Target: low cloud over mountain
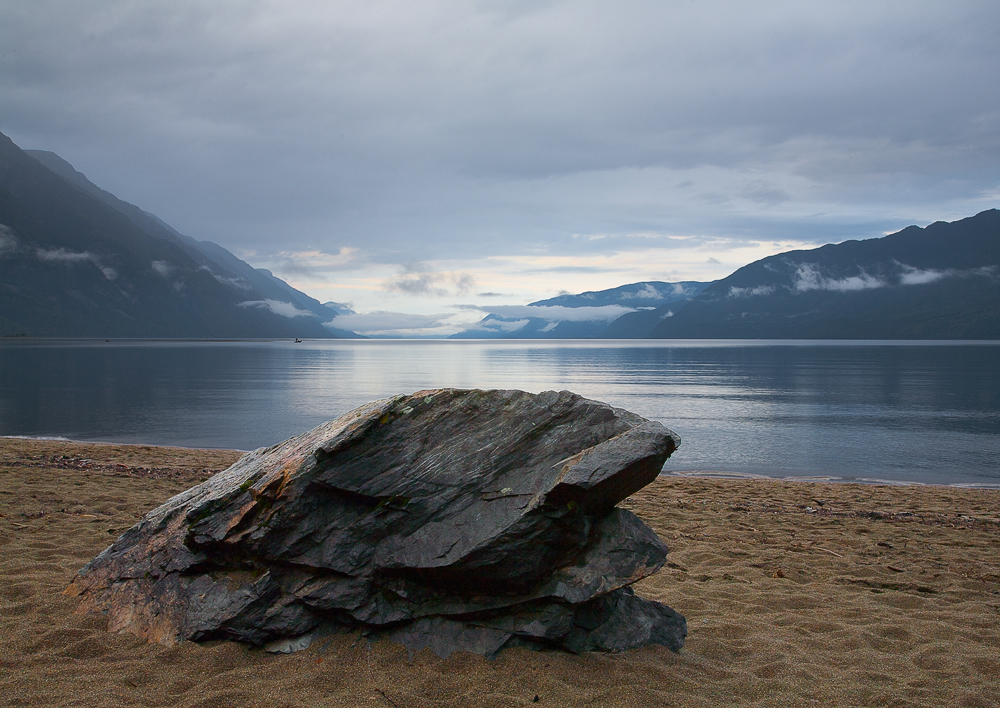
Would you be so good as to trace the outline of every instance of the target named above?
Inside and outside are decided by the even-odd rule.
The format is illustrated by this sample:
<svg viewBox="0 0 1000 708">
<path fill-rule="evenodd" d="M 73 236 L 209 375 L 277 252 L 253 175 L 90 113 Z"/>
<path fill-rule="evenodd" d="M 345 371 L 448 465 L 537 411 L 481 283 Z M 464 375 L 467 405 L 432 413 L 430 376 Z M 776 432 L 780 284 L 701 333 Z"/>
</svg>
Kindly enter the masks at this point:
<svg viewBox="0 0 1000 708">
<path fill-rule="evenodd" d="M 567 294 L 521 306 L 464 306 L 468 309 L 486 312 L 487 316 L 473 327 L 453 336 L 453 338 L 595 338 L 613 336 L 608 334 L 609 325 L 627 315 L 651 310 L 660 305 L 683 302 L 700 292 L 708 284 L 695 282 L 674 283 L 658 282 L 640 282 L 600 291 L 590 291 L 578 294 Z"/>
<path fill-rule="evenodd" d="M 913 226 L 883 238 L 829 245 L 816 249 L 783 253 L 757 261 L 710 285 L 701 294 L 656 324 L 647 334 L 656 337 L 813 338 L 1000 338 L 1000 211 L 993 209 L 953 223 L 937 222 L 925 228 Z"/>
<path fill-rule="evenodd" d="M 54 153 L 42 151 L 26 153 L 0 133 L 0 335 L 83 337 L 310 337 L 357 336 L 324 324 L 335 320 L 343 311 L 320 304 L 265 271 L 254 269 L 218 245 L 185 237 L 152 215 L 99 188 Z"/>
</svg>

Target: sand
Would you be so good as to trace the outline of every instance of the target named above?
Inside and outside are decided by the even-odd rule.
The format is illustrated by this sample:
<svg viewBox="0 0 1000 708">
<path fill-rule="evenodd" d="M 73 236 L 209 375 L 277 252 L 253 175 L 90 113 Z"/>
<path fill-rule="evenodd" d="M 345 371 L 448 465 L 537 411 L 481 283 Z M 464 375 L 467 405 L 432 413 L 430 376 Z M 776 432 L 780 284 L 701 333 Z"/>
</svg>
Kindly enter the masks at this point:
<svg viewBox="0 0 1000 708">
<path fill-rule="evenodd" d="M 427 651 L 410 656 L 398 645 L 347 634 L 293 655 L 271 655 L 233 642 L 152 646 L 130 635 L 108 634 L 103 616 L 75 614 L 77 601 L 61 594 L 77 570 L 152 507 L 236 460 L 237 452 L 0 439 L 0 705 L 33 706 L 576 706 L 999 706 L 1000 697 L 1000 492 L 951 488 L 663 477 L 623 503 L 650 524 L 672 548 L 667 568 L 636 586 L 638 594 L 666 603 L 687 616 L 691 634 L 679 655 L 657 646 L 610 655 L 507 650 L 494 660 L 462 653 L 442 660 Z"/>
</svg>

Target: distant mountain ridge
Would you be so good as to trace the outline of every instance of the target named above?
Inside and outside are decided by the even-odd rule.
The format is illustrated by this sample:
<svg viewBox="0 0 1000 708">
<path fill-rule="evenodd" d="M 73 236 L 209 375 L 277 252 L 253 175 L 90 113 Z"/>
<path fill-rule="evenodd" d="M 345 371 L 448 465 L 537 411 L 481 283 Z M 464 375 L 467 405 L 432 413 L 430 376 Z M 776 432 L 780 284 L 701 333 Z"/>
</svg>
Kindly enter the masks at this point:
<svg viewBox="0 0 1000 708">
<path fill-rule="evenodd" d="M 685 301 L 699 294 L 710 283 L 691 281 L 684 281 L 675 283 L 658 281 L 643 281 L 600 291 L 589 291 L 578 294 L 564 294 L 551 298 L 530 303 L 531 306 L 548 306 L 589 307 L 611 305 L 618 305 L 638 307 L 654 307 L 669 303 Z"/>
<path fill-rule="evenodd" d="M 714 283 L 673 313 L 661 306 L 656 312 L 657 321 L 645 336 L 661 338 L 986 339 L 1000 339 L 1000 211 L 992 209 L 955 222 L 936 222 L 924 228 L 912 226 L 881 238 L 826 245 L 815 249 L 786 252 L 757 261 Z"/>
<path fill-rule="evenodd" d="M 496 306 L 474 327 L 451 336 L 456 339 L 507 338 L 558 339 L 609 338 L 608 328 L 628 314 L 637 315 L 651 311 L 660 306 L 685 302 L 702 291 L 709 283 L 690 281 L 674 283 L 658 281 L 644 281 L 599 291 L 589 291 L 578 294 L 566 294 L 520 306 Z"/>
<path fill-rule="evenodd" d="M 0 132 L 0 336 L 208 338 L 355 337 L 360 335 L 334 327 L 337 317 L 354 313 L 346 304 L 316 301 L 263 269 L 254 268 L 217 244 L 186 237 L 155 216 L 98 187 L 54 152 L 21 150 Z M 993 209 L 957 221 L 910 227 L 884 237 L 783 253 L 756 261 L 713 283 L 644 281 L 605 290 L 561 295 L 525 305 L 483 308 L 484 318 L 454 338 L 613 338 L 1000 339 L 1000 211 Z"/>
<path fill-rule="evenodd" d="M 269 338 L 358 336 L 353 333 L 324 326 L 342 312 L 301 293 L 268 272 L 255 269 L 216 244 L 185 237 L 158 218 L 96 186 L 54 152 L 21 150 L 0 132 L 0 293 L 0 335 L 90 337 Z"/>
<path fill-rule="evenodd" d="M 1000 339 L 1000 211 L 993 209 L 953 222 L 936 222 L 924 228 L 913 226 L 880 238 L 831 244 L 814 249 L 784 252 L 747 265 L 725 278 L 709 283 L 637 283 L 606 290 L 558 296 L 523 306 L 496 307 L 473 328 L 457 334 L 453 338 L 595 338 L 872 339 Z"/>
</svg>

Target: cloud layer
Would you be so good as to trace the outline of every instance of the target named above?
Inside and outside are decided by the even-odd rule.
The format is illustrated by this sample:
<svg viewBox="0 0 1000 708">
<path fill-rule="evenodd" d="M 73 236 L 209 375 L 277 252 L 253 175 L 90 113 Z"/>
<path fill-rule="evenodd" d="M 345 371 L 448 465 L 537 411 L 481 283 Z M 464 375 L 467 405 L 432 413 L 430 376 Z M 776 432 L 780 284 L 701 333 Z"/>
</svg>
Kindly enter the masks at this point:
<svg viewBox="0 0 1000 708">
<path fill-rule="evenodd" d="M 15 252 L 19 247 L 17 239 L 12 229 L 3 224 L 0 224 L 0 256 L 9 253 Z"/>
<path fill-rule="evenodd" d="M 238 303 L 238 307 L 250 308 L 250 307 L 266 309 L 275 314 L 289 318 L 300 317 L 316 317 L 313 313 L 297 308 L 291 303 L 268 299 L 253 301 L 246 301 Z"/>
<path fill-rule="evenodd" d="M 340 315 L 326 325 L 333 327 L 354 331 L 368 336 L 407 337 L 436 336 L 447 336 L 463 328 L 447 321 L 454 315 L 449 313 L 425 315 L 386 311 L 375 311 L 370 313 Z"/>
<path fill-rule="evenodd" d="M 536 306 L 517 306 L 495 305 L 493 306 L 466 306 L 462 309 L 474 309 L 482 312 L 495 314 L 505 318 L 534 318 L 547 320 L 553 322 L 611 321 L 627 313 L 635 311 L 635 309 L 617 305 L 610 305 L 594 307 Z"/>
<path fill-rule="evenodd" d="M 59 263 L 69 265 L 78 264 L 87 262 L 91 263 L 101 271 L 107 280 L 117 280 L 118 273 L 114 268 L 102 265 L 101 259 L 95 254 L 88 252 L 77 252 L 62 248 L 56 249 L 35 249 L 35 256 L 44 263 Z M 10 236 L 13 244 L 12 251 L 16 246 L 16 241 Z M 2 246 L 3 233 L 0 233 L 0 246 Z"/>
<path fill-rule="evenodd" d="M 859 268 L 856 273 L 849 275 L 834 275 L 827 272 L 817 263 L 785 263 L 790 270 L 791 284 L 786 286 L 776 285 L 762 285 L 751 287 L 730 287 L 726 297 L 739 298 L 771 295 L 784 292 L 801 293 L 812 291 L 824 291 L 847 292 L 898 286 L 917 286 L 935 282 L 947 278 L 996 278 L 1000 268 L 993 266 L 970 269 L 919 269 L 896 261 L 878 268 L 879 272 L 871 273 Z"/>
<path fill-rule="evenodd" d="M 0 5 L 0 128 L 22 146 L 55 150 L 98 184 L 164 218 L 183 233 L 220 243 L 320 297 L 390 311 L 406 301 L 440 313 L 443 299 L 502 292 L 527 302 L 565 289 L 576 292 L 622 284 L 600 280 L 602 259 L 650 252 L 626 282 L 667 279 L 663 271 L 683 267 L 671 280 L 705 279 L 727 275 L 735 249 L 772 254 L 791 241 L 808 245 L 877 235 L 912 224 L 963 217 L 1000 204 L 1000 44 L 998 3 L 826 2 L 685 3 L 633 2 L 332 3 L 315 0 L 168 3 L 138 0 L 35 0 Z M 520 280 L 493 269 L 493 259 L 542 258 L 580 259 Z"/>
</svg>

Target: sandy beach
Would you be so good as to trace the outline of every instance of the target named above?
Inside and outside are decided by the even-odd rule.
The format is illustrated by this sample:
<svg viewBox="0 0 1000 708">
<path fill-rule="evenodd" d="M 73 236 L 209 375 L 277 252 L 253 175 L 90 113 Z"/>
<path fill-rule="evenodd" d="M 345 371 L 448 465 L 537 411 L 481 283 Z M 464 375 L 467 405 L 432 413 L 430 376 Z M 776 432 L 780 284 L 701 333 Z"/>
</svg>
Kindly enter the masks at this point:
<svg viewBox="0 0 1000 708">
<path fill-rule="evenodd" d="M 239 452 L 11 439 L 0 439 L 0 706 L 520 706 L 1000 706 L 1000 491 L 944 487 L 888 486 L 782 481 L 662 477 L 623 503 L 651 526 L 672 548 L 666 568 L 635 586 L 640 595 L 666 603 L 687 617 L 691 634 L 679 655 L 657 646 L 611 655 L 507 650 L 494 660 L 460 653 L 443 660 L 426 651 L 411 656 L 399 645 L 346 633 L 292 655 L 273 655 L 231 642 L 153 646 L 128 635 L 108 634 L 102 616 L 76 613 L 77 601 L 62 594 L 77 570 L 153 507 L 236 461 Z"/>
</svg>

